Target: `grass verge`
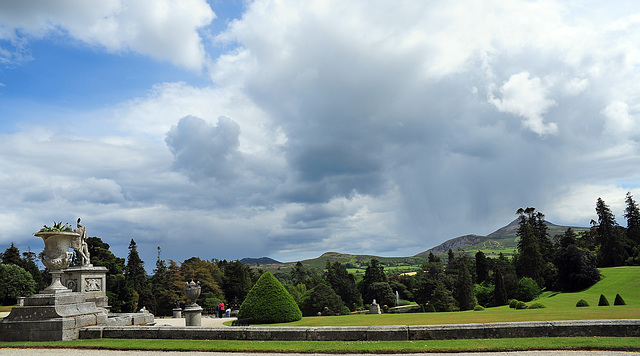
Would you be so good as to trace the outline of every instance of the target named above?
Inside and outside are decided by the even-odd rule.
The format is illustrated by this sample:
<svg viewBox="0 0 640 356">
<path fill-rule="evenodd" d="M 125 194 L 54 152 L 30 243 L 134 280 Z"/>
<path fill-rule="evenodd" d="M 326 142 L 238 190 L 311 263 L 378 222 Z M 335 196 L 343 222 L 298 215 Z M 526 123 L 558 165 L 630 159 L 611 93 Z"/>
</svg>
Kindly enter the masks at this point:
<svg viewBox="0 0 640 356">
<path fill-rule="evenodd" d="M 359 341 L 351 342 L 329 341 L 258 341 L 236 340 L 132 340 L 110 339 L 83 340 L 48 342 L 0 342 L 0 348 L 12 347 L 17 348 L 73 348 L 127 350 L 202 351 L 253 352 L 320 353 L 410 353 L 427 352 L 494 351 L 549 350 L 599 350 L 622 351 L 640 351 L 640 338 L 592 337 L 575 337 L 571 338 L 530 338 L 496 339 L 448 340 L 390 341 Z"/>
</svg>

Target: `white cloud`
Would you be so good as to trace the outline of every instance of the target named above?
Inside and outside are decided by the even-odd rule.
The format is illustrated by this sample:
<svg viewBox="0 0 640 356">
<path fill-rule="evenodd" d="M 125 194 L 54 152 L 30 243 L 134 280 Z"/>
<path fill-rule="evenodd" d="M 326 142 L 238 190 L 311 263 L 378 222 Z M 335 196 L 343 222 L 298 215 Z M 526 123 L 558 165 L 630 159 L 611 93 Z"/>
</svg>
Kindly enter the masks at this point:
<svg viewBox="0 0 640 356">
<path fill-rule="evenodd" d="M 108 0 L 96 2 L 88 2 L 80 0 L 54 1 L 40 1 L 4 2 L 0 7 L 0 39 L 8 39 L 15 42 L 26 35 L 43 38 L 49 35 L 56 35 L 58 31 L 64 31 L 74 38 L 91 45 L 101 46 L 112 52 L 133 51 L 171 62 L 176 65 L 196 71 L 200 70 L 207 61 L 207 56 L 198 31 L 211 23 L 216 16 L 205 0 L 166 0 L 149 2 L 141 0 L 128 1 Z M 12 61 L 12 56 L 0 55 L 0 57 Z"/>
<path fill-rule="evenodd" d="M 547 98 L 548 90 L 539 77 L 530 78 L 530 73 L 524 72 L 512 75 L 499 89 L 501 98 L 497 98 L 490 94 L 489 100 L 498 110 L 520 116 L 526 119 L 523 124 L 528 128 L 539 135 L 556 134 L 558 129 L 556 123 L 545 123 L 543 117 L 548 111 L 550 107 L 556 105 L 555 101 Z"/>
</svg>

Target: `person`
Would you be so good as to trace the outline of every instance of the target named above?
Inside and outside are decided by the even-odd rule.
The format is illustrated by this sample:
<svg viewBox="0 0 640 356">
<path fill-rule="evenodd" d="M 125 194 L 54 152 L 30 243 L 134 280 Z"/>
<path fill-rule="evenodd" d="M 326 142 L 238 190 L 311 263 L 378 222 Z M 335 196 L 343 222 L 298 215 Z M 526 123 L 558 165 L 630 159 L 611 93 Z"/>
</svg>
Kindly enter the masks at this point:
<svg viewBox="0 0 640 356">
<path fill-rule="evenodd" d="M 229 307 L 227 307 L 226 312 L 226 317 L 229 318 L 230 318 L 231 308 Z"/>
<path fill-rule="evenodd" d="M 221 301 L 219 305 L 218 313 L 218 317 L 221 318 L 223 317 L 223 313 L 225 312 L 225 306 L 223 302 Z"/>
</svg>

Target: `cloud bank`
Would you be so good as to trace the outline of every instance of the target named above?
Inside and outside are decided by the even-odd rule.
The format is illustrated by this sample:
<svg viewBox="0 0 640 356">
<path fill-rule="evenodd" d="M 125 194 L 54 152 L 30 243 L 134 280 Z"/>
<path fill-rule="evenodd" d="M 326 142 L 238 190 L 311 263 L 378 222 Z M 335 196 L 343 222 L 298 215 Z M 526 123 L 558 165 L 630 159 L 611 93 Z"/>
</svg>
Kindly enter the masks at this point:
<svg viewBox="0 0 640 356">
<path fill-rule="evenodd" d="M 6 198 L 0 213 L 4 227 L 0 240 L 6 244 L 62 214 L 72 219 L 81 215 L 89 230 L 122 249 L 132 237 L 146 249 L 147 263 L 159 244 L 170 258 L 237 258 L 266 255 L 287 261 L 317 256 L 326 250 L 383 255 L 413 255 L 461 234 L 487 234 L 511 221 L 518 207 L 534 206 L 555 223 L 585 226 L 595 215 L 595 200 L 601 195 L 620 218 L 624 194 L 638 187 L 638 83 L 640 7 L 618 12 L 615 5 L 591 1 L 590 6 L 552 1 L 323 2 L 254 1 L 246 4 L 243 14 L 214 36 L 203 36 L 215 14 L 205 2 L 163 2 L 149 10 L 144 3 L 103 2 L 100 7 L 45 5 L 38 9 L 16 5 L 11 17 L 0 15 L 1 38 L 8 39 L 16 49 L 31 37 L 66 36 L 108 52 L 134 52 L 196 71 L 205 67 L 209 85 L 174 82 L 157 83 L 146 95 L 126 100 L 108 119 L 119 132 L 90 139 L 25 132 L 3 135 L 0 163 L 7 168 L 0 177 L 0 191 Z M 223 48 L 220 55 L 209 54 L 205 48 Z M 18 57 L 4 50 L 5 62 Z M 51 167 L 61 155 L 65 161 Z"/>
</svg>

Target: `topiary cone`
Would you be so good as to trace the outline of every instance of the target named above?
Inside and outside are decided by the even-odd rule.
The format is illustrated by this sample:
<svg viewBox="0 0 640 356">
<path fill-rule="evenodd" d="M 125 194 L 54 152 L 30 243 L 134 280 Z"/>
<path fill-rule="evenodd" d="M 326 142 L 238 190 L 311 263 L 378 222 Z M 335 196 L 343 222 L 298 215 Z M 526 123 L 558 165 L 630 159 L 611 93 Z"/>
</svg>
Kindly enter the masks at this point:
<svg viewBox="0 0 640 356">
<path fill-rule="evenodd" d="M 251 318 L 251 323 L 261 324 L 268 323 L 280 323 L 296 321 L 302 319 L 302 314 L 297 304 L 293 298 L 280 282 L 269 272 L 265 272 L 252 288 L 243 302 L 238 313 L 238 319 Z"/>
</svg>

